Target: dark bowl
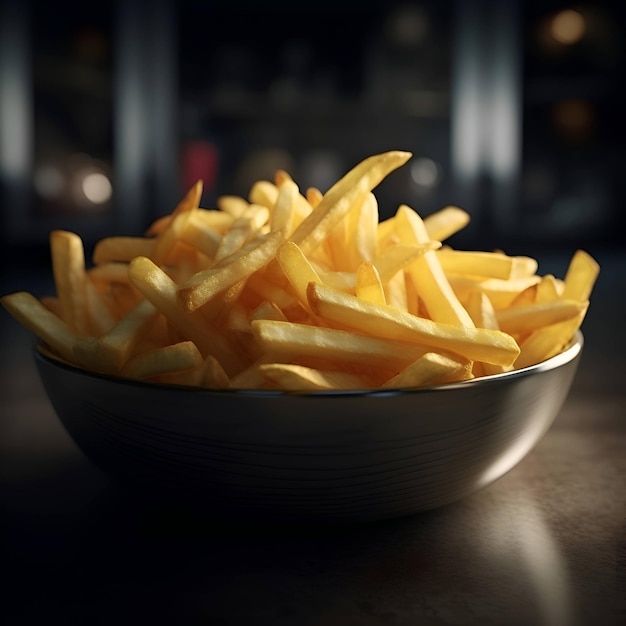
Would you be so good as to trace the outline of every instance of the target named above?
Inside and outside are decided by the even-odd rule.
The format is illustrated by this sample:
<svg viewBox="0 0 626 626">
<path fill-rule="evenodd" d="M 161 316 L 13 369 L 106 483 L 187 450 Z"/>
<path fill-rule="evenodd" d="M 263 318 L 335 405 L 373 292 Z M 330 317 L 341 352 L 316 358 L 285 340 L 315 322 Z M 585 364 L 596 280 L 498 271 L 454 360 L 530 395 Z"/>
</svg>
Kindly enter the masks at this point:
<svg viewBox="0 0 626 626">
<path fill-rule="evenodd" d="M 517 371 L 426 389 L 298 393 L 234 390 L 217 391 L 148 383 L 91 373 L 57 360 L 38 345 L 33 352 L 42 383 L 61 422 L 84 454 L 106 472 L 134 488 L 229 519 L 336 523 L 379 520 L 411 514 L 454 502 L 492 483 L 520 462 L 545 434 L 560 410 L 573 382 L 583 345 L 580 331 L 566 350 L 545 362 Z"/>
</svg>

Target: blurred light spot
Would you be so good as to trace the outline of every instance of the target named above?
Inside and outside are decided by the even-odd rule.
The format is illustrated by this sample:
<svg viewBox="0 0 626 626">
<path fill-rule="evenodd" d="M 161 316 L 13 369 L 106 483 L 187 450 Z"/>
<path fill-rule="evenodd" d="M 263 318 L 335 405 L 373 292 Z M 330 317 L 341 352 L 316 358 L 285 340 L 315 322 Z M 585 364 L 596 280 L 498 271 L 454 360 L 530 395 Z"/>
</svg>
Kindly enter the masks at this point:
<svg viewBox="0 0 626 626">
<path fill-rule="evenodd" d="M 576 98 L 569 98 L 556 103 L 553 108 L 553 122 L 558 131 L 572 139 L 583 139 L 589 136 L 593 131 L 595 120 L 595 116 L 593 107 L 589 101 Z"/>
<path fill-rule="evenodd" d="M 412 179 L 416 185 L 426 188 L 433 188 L 439 183 L 441 175 L 440 168 L 436 162 L 431 159 L 422 157 L 417 159 L 411 164 L 410 173 Z"/>
<path fill-rule="evenodd" d="M 65 183 L 63 175 L 59 169 L 52 165 L 42 165 L 34 172 L 34 185 L 37 192 L 41 197 L 48 199 L 58 198 L 64 190 Z"/>
<path fill-rule="evenodd" d="M 81 184 L 82 190 L 86 198 L 91 202 L 95 204 L 104 204 L 110 200 L 112 193 L 112 186 L 110 181 L 107 176 L 99 172 L 94 172 L 86 175 L 83 179 Z"/>
<path fill-rule="evenodd" d="M 203 180 L 203 188 L 205 193 L 210 193 L 216 185 L 219 170 L 220 160 L 220 155 L 216 146 L 212 142 L 201 140 L 196 141 L 189 141 L 183 146 L 181 159 L 182 163 L 182 169 L 183 185 L 184 189 L 189 189 L 199 180 Z"/>
<path fill-rule="evenodd" d="M 386 37 L 394 44 L 403 47 L 411 47 L 416 46 L 424 42 L 428 37 L 430 30 L 430 25 L 428 16 L 422 8 L 407 4 L 396 7 L 389 17 L 386 26 Z"/>
<path fill-rule="evenodd" d="M 584 17 L 578 12 L 574 10 L 569 9 L 558 12 L 552 19 L 550 31 L 553 38 L 560 43 L 567 45 L 571 45 L 576 43 L 581 40 L 585 33 L 586 25 Z"/>
</svg>

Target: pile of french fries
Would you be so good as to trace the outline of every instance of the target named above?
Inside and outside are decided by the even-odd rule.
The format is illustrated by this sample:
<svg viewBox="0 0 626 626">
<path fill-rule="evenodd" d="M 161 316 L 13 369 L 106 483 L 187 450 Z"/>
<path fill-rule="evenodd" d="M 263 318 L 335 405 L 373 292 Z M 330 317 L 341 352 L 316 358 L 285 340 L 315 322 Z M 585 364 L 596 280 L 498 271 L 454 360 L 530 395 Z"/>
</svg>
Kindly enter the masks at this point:
<svg viewBox="0 0 626 626">
<path fill-rule="evenodd" d="M 277 170 L 273 179 L 254 182 L 247 196 L 219 196 L 214 209 L 201 208 L 202 180 L 191 187 L 172 212 L 154 221 L 143 236 L 109 236 L 98 241 L 88 264 L 80 235 L 60 229 L 50 233 L 51 259 L 56 295 L 38 297 L 24 290 L 4 295 L 0 300 L 12 316 L 36 335 L 49 351 L 66 362 L 94 372 L 161 383 L 220 389 L 272 389 L 295 391 L 426 387 L 501 373 L 538 363 L 563 351 L 583 322 L 600 265 L 584 250 L 574 252 L 564 278 L 538 274 L 538 261 L 528 256 L 511 256 L 501 251 L 469 251 L 454 249 L 445 241 L 468 224 L 469 214 L 451 205 L 423 218 L 408 205 L 400 205 L 392 216 L 380 222 L 378 202 L 373 190 L 385 177 L 411 159 L 411 153 L 395 150 L 369 156 L 350 170 L 326 192 L 310 187 L 303 193 L 287 171 Z"/>
</svg>

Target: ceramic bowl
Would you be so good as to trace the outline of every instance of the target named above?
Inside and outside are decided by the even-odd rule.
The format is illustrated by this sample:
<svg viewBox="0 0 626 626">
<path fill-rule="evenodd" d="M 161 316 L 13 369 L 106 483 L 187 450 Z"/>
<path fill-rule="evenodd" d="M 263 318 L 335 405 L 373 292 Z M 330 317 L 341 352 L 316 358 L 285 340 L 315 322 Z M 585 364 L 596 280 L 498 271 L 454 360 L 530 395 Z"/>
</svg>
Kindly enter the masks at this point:
<svg viewBox="0 0 626 626">
<path fill-rule="evenodd" d="M 428 389 L 297 393 L 234 390 L 212 391 L 139 382 L 91 373 L 58 361 L 38 345 L 33 352 L 42 383 L 61 422 L 84 454 L 107 473 L 128 485 L 202 509 L 215 517 L 291 522 L 337 523 L 380 520 L 412 514 L 456 501 L 492 483 L 520 462 L 543 436 L 561 409 L 573 381 L 584 345 L 581 332 L 564 352 L 540 364 L 508 373 Z"/>
</svg>

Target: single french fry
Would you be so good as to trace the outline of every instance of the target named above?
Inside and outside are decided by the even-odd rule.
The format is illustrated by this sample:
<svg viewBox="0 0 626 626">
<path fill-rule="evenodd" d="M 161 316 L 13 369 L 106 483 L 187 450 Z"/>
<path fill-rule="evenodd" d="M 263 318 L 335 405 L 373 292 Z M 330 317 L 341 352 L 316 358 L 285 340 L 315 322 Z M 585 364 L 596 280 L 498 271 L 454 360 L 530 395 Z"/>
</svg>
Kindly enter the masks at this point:
<svg viewBox="0 0 626 626">
<path fill-rule="evenodd" d="M 36 336 L 54 352 L 64 360 L 71 363 L 75 363 L 73 349 L 79 337 L 66 322 L 46 308 L 33 294 L 25 291 L 19 291 L 2 296 L 0 302 L 9 313 L 21 324 Z"/>
<path fill-rule="evenodd" d="M 595 259 L 585 251 L 579 249 L 574 254 L 571 259 L 566 272 L 564 280 L 564 289 L 561 297 L 564 299 L 574 299 L 585 303 L 589 298 L 600 271 L 599 265 Z"/>
<path fill-rule="evenodd" d="M 308 187 L 305 193 L 305 197 L 313 209 L 317 207 L 323 198 L 323 193 L 318 188 L 314 187 Z"/>
<path fill-rule="evenodd" d="M 404 270 L 400 270 L 387 279 L 383 284 L 385 299 L 388 305 L 398 311 L 404 312 L 408 312 L 409 304 L 409 298 L 408 300 L 406 273 Z"/>
<path fill-rule="evenodd" d="M 470 328 L 474 325 L 470 317 L 452 288 L 442 267 L 437 254 L 434 250 L 428 250 L 414 260 L 407 268 L 407 272 L 413 281 L 418 294 L 423 301 L 430 317 L 433 321 Z M 422 219 L 415 211 L 406 205 L 401 205 L 396 212 L 397 228 L 399 236 L 403 242 L 411 245 L 429 243 L 430 238 Z"/>
<path fill-rule="evenodd" d="M 272 231 L 283 231 L 287 236 L 291 234 L 295 220 L 295 206 L 296 198 L 299 192 L 297 185 L 291 179 L 287 179 L 280 185 L 277 198 L 271 212 L 270 223 L 270 227 Z"/>
<path fill-rule="evenodd" d="M 161 232 L 167 228 L 172 220 L 177 216 L 181 214 L 198 208 L 201 200 L 203 189 L 203 180 L 198 180 L 185 194 L 171 213 L 158 219 L 153 222 L 146 232 L 146 237 L 158 236 Z"/>
<path fill-rule="evenodd" d="M 536 286 L 535 302 L 540 303 L 550 302 L 559 299 L 563 290 L 561 285 L 558 284 L 562 281 L 557 280 L 555 276 L 551 274 L 547 274 L 541 278 L 541 281 Z"/>
<path fill-rule="evenodd" d="M 213 267 L 199 272 L 178 288 L 178 301 L 185 311 L 192 312 L 209 301 L 212 297 L 262 268 L 272 259 L 283 240 L 283 233 L 279 231 L 269 234 L 223 259 Z"/>
<path fill-rule="evenodd" d="M 440 242 L 428 241 L 430 242 L 403 245 L 401 244 L 390 246 L 381 251 L 381 253 L 374 258 L 373 262 L 383 282 L 387 281 L 399 271 L 408 267 L 418 258 L 430 250 L 435 250 L 441 245 Z"/>
<path fill-rule="evenodd" d="M 493 278 L 506 279 L 510 278 L 513 268 L 514 262 L 513 258 L 502 253 L 494 252 L 468 251 L 445 249 L 440 249 L 437 254 L 440 264 L 446 275 L 454 274 L 479 276 L 487 278 Z"/>
<path fill-rule="evenodd" d="M 411 157 L 411 153 L 400 151 L 391 151 L 371 156 L 360 162 L 329 189 L 310 215 L 302 221 L 290 239 L 300 246 L 304 253 L 308 255 L 324 241 L 333 227 L 343 218 L 354 205 L 358 203 L 391 172 L 402 165 Z"/>
<path fill-rule="evenodd" d="M 129 360 L 123 368 L 121 374 L 126 377 L 143 379 L 165 374 L 193 369 L 202 365 L 204 360 L 195 344 L 189 340 L 140 353 Z"/>
<path fill-rule="evenodd" d="M 94 284 L 105 283 L 110 283 L 114 282 L 127 284 L 129 283 L 128 272 L 128 263 L 122 262 L 115 262 L 111 261 L 92 267 L 87 270 L 87 274 L 89 278 Z"/>
<path fill-rule="evenodd" d="M 386 304 L 386 299 L 382 282 L 376 266 L 372 263 L 364 262 L 359 265 L 356 275 L 356 285 L 355 289 L 357 297 L 367 301 L 379 304 Z"/>
<path fill-rule="evenodd" d="M 521 279 L 535 276 L 538 267 L 538 261 L 534 258 L 526 256 L 521 256 L 519 255 L 510 257 L 513 263 L 511 271 L 510 279 Z"/>
<path fill-rule="evenodd" d="M 430 240 L 440 241 L 444 241 L 464 228 L 470 221 L 470 215 L 464 210 L 455 206 L 447 206 L 425 217 L 424 218 L 424 224 Z"/>
<path fill-rule="evenodd" d="M 477 328 L 481 328 L 493 330 L 501 330 L 498 321 L 495 310 L 488 296 L 483 291 L 473 291 L 467 300 L 466 307 L 468 312 Z M 478 361 L 474 361 L 472 369 L 474 376 L 499 374 L 512 369 L 512 365 L 506 366 Z"/>
<path fill-rule="evenodd" d="M 86 331 L 92 335 L 99 336 L 107 332 L 116 325 L 116 319 L 109 309 L 102 294 L 98 290 L 94 283 L 87 277 L 85 281 L 86 328 Z"/>
<path fill-rule="evenodd" d="M 416 388 L 472 379 L 472 362 L 435 352 L 426 352 L 400 372 L 381 385 L 385 388 Z"/>
<path fill-rule="evenodd" d="M 201 378 L 199 384 L 203 387 L 210 389 L 228 389 L 230 386 L 230 380 L 222 366 L 217 359 L 211 355 L 208 355 L 201 370 Z"/>
<path fill-rule="evenodd" d="M 416 343 L 429 349 L 436 348 L 461 355 L 470 360 L 476 360 L 503 365 L 512 365 L 519 353 L 519 347 L 511 336 L 500 331 L 457 326 L 435 322 L 406 313 L 389 306 L 371 303 L 321 284 L 311 283 L 308 288 L 309 303 L 314 313 L 320 317 L 369 336 Z"/>
<path fill-rule="evenodd" d="M 272 210 L 278 198 L 279 192 L 278 186 L 270 181 L 264 180 L 257 180 L 251 187 L 248 196 L 249 202 L 252 203 L 262 205 L 271 210 Z"/>
<path fill-rule="evenodd" d="M 273 302 L 265 300 L 250 312 L 250 321 L 257 319 L 263 319 L 281 321 L 288 321 L 285 315 L 277 305 Z"/>
<path fill-rule="evenodd" d="M 285 241 L 277 250 L 276 258 L 280 266 L 288 280 L 296 296 L 304 308 L 309 309 L 309 305 L 307 295 L 307 287 L 310 282 L 321 282 L 320 277 L 297 244 L 291 241 Z"/>
<path fill-rule="evenodd" d="M 333 329 L 297 323 L 265 320 L 255 320 L 250 323 L 253 333 L 262 350 L 274 361 L 283 360 L 292 361 L 308 357 L 328 359 L 337 363 L 347 363 L 359 366 L 393 368 L 402 369 L 426 351 L 414 343 L 390 339 L 384 339 L 346 330 Z"/>
<path fill-rule="evenodd" d="M 92 260 L 96 266 L 115 261 L 128 263 L 137 256 L 142 256 L 151 257 L 154 246 L 155 238 L 127 236 L 112 236 L 101 239 L 95 244 L 92 256 Z"/>
<path fill-rule="evenodd" d="M 588 302 L 581 302 L 574 300 L 559 299 L 551 302 L 512 307 L 496 311 L 496 318 L 500 329 L 506 333 L 523 335 L 545 326 L 549 326 L 572 318 L 576 318 L 588 307 Z"/>
<path fill-rule="evenodd" d="M 72 232 L 63 230 L 53 230 L 50 235 L 50 243 L 54 281 L 61 310 L 61 317 L 78 335 L 87 333 L 88 321 L 85 260 L 83 244 L 80 236 Z"/>
<path fill-rule="evenodd" d="M 361 377 L 347 372 L 337 371 L 325 371 L 296 364 L 268 363 L 259 366 L 259 372 L 280 389 L 296 391 L 307 391 L 359 389 L 365 389 L 369 386 Z"/>
</svg>

